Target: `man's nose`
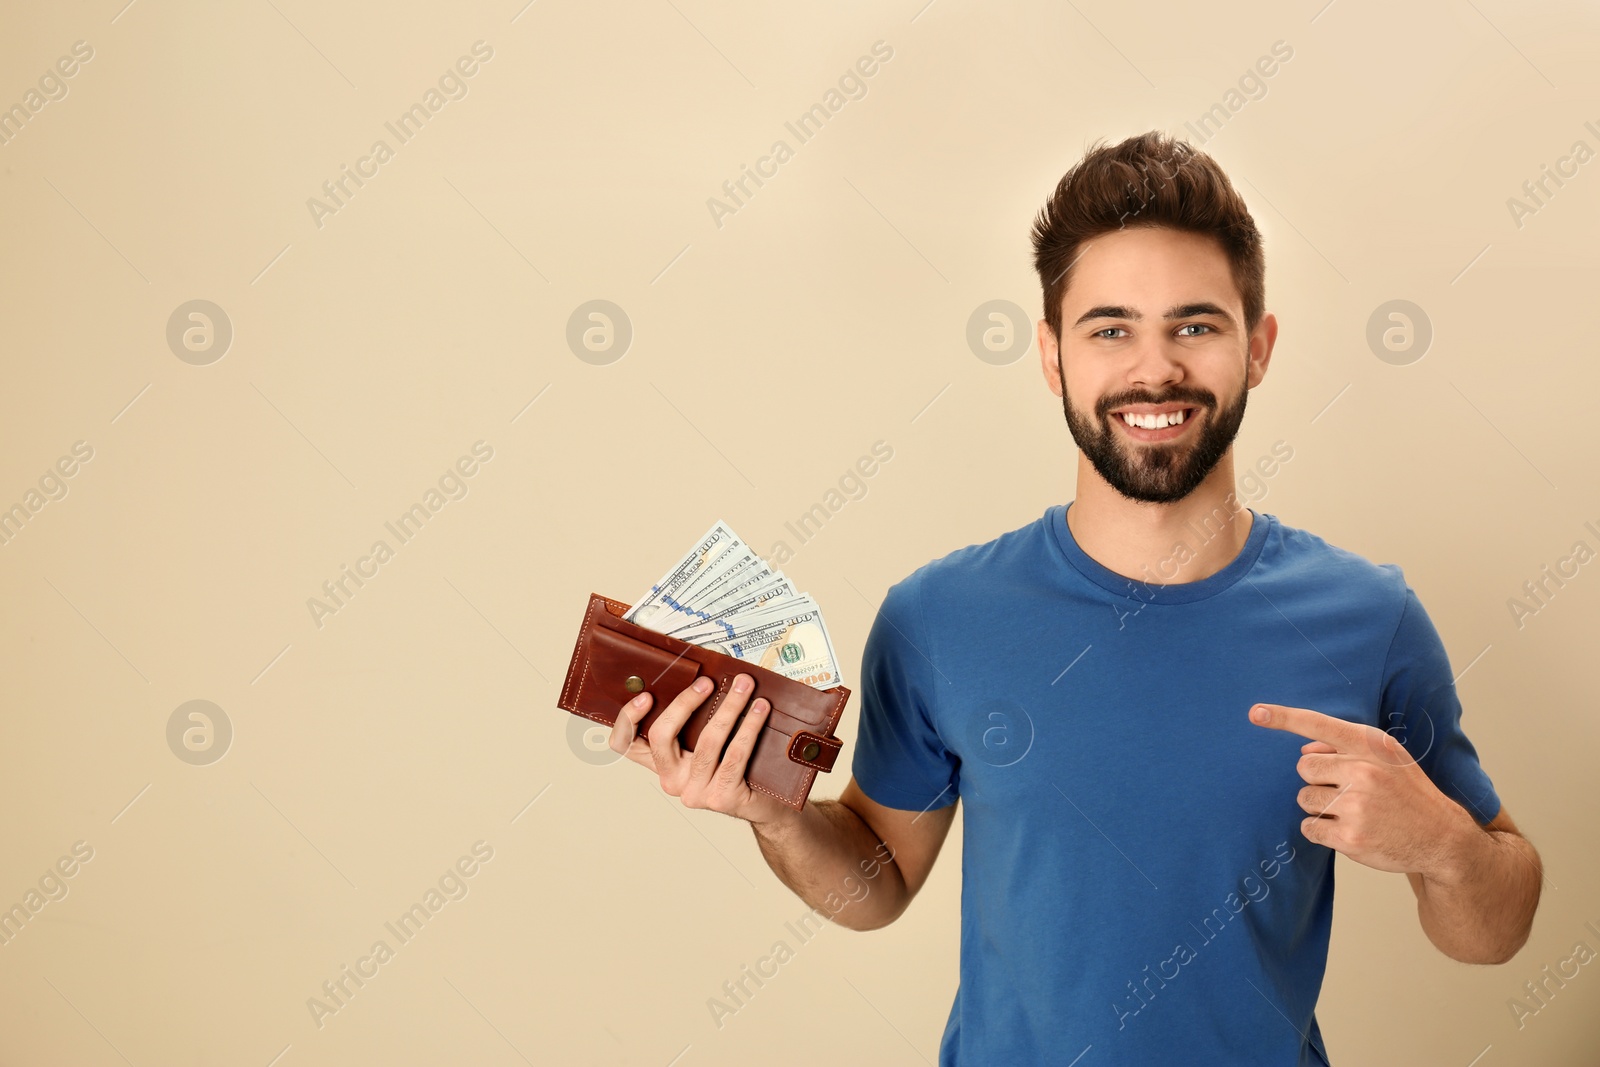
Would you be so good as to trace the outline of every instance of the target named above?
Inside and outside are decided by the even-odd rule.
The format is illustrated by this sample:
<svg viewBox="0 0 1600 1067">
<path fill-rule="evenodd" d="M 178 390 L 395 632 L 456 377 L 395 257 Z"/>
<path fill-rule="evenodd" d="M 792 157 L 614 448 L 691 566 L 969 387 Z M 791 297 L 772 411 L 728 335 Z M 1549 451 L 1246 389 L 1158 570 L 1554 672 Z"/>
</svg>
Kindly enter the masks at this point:
<svg viewBox="0 0 1600 1067">
<path fill-rule="evenodd" d="M 1180 358 L 1165 338 L 1159 336 L 1142 340 L 1133 350 L 1133 361 L 1128 370 L 1127 382 L 1154 388 L 1177 383 L 1183 379 L 1185 371 Z"/>
</svg>

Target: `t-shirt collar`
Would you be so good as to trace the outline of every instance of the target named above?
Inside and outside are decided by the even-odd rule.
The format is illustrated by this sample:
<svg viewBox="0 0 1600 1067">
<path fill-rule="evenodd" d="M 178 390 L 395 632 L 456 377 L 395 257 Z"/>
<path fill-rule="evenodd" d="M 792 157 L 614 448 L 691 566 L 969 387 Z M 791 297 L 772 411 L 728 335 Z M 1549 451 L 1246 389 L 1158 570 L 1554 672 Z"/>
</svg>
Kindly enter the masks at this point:
<svg viewBox="0 0 1600 1067">
<path fill-rule="evenodd" d="M 1205 599 L 1229 588 L 1248 573 L 1259 556 L 1276 521 L 1273 515 L 1254 512 L 1251 527 L 1245 543 L 1234 559 L 1218 572 L 1197 581 L 1160 582 L 1161 573 L 1173 571 L 1181 554 L 1165 568 L 1152 567 L 1148 574 L 1140 578 L 1131 578 L 1111 570 L 1092 558 L 1078 545 L 1066 521 L 1066 513 L 1072 502 L 1048 507 L 1045 517 L 1058 546 L 1071 566 L 1093 583 L 1113 593 L 1146 601 L 1169 603 L 1185 603 Z M 1205 538 L 1205 530 L 1192 526 L 1193 539 L 1188 542 L 1191 549 Z M 1183 573 L 1179 567 L 1174 577 L 1181 578 Z"/>
</svg>

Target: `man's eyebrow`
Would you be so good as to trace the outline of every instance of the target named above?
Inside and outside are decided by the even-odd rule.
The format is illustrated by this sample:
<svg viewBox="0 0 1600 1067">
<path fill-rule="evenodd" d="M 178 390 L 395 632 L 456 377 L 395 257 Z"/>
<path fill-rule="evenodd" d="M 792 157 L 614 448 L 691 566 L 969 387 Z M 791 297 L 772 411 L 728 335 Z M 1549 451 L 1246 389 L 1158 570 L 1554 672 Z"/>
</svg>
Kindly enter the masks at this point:
<svg viewBox="0 0 1600 1067">
<path fill-rule="evenodd" d="M 1206 315 L 1218 317 L 1232 323 L 1232 318 L 1222 307 L 1210 302 L 1197 302 L 1172 306 L 1165 312 L 1164 319 L 1171 320 Z M 1136 310 L 1120 305 L 1101 305 L 1090 308 L 1073 323 L 1075 327 L 1093 319 L 1104 318 L 1124 319 L 1131 321 L 1142 321 L 1143 315 Z"/>
</svg>

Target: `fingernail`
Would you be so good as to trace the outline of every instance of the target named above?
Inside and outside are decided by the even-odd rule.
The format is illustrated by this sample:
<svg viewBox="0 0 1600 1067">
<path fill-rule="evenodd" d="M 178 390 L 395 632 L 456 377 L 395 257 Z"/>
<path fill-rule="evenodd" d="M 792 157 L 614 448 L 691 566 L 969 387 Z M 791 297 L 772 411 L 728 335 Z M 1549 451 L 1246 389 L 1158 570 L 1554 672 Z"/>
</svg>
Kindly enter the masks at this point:
<svg viewBox="0 0 1600 1067">
<path fill-rule="evenodd" d="M 707 678 L 701 677 L 694 682 L 694 687 L 695 691 L 703 694 L 709 692 L 712 687 L 712 682 Z"/>
<path fill-rule="evenodd" d="M 753 703 L 752 710 L 758 713 L 764 712 L 769 709 L 770 705 L 765 698 L 759 698 Z"/>
<path fill-rule="evenodd" d="M 632 705 L 638 707 L 643 707 L 648 701 L 649 697 L 649 693 L 641 693 L 631 701 Z"/>
<path fill-rule="evenodd" d="M 1259 705 L 1252 708 L 1250 712 L 1250 716 L 1252 720 L 1259 723 L 1267 721 L 1268 715 L 1267 709 Z"/>
<path fill-rule="evenodd" d="M 733 687 L 734 691 L 741 693 L 748 691 L 751 687 L 751 680 L 746 675 L 740 675 L 735 681 Z"/>
</svg>

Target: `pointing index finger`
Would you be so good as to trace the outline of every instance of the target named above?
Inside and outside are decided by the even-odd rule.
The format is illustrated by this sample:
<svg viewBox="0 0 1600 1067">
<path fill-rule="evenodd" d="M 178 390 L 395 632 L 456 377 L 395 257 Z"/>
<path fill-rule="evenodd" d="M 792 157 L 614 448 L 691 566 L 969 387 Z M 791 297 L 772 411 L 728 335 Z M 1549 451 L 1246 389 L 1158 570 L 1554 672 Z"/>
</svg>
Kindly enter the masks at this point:
<svg viewBox="0 0 1600 1067">
<path fill-rule="evenodd" d="M 1266 728 L 1286 731 L 1333 746 L 1336 750 L 1345 751 L 1359 744 L 1364 729 L 1362 725 L 1309 709 L 1273 704 L 1260 703 L 1252 706 L 1249 713 L 1251 721 Z"/>
</svg>

